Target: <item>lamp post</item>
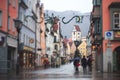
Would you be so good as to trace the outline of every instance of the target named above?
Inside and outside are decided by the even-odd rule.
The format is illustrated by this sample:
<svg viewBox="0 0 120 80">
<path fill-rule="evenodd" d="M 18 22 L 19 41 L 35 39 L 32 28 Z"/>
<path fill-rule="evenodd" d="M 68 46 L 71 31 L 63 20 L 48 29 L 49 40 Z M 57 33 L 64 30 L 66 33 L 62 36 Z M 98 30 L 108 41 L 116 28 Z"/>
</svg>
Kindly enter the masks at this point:
<svg viewBox="0 0 120 80">
<path fill-rule="evenodd" d="M 78 47 L 81 43 L 81 41 L 75 40 L 74 43 L 76 47 L 76 49 L 74 57 L 81 57 L 81 53 L 80 55 L 78 48 L 77 50 Z"/>
<path fill-rule="evenodd" d="M 16 74 L 19 74 L 19 65 L 20 61 L 19 58 L 20 60 L 19 56 L 20 52 L 19 54 L 19 43 L 20 31 L 22 27 L 22 21 L 17 19 L 14 19 L 14 23 L 17 30 L 18 35 L 17 36 L 17 46 L 18 44 L 17 51 L 17 57 L 16 70 Z"/>
</svg>

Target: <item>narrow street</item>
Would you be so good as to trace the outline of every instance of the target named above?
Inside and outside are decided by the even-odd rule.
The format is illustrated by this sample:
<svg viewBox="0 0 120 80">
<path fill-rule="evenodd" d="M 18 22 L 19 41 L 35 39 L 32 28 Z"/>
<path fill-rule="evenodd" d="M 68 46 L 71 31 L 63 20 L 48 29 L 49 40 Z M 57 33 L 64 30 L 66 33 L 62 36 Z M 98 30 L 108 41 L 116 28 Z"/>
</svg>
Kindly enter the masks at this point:
<svg viewBox="0 0 120 80">
<path fill-rule="evenodd" d="M 41 69 L 33 71 L 30 71 L 24 72 L 16 76 L 17 75 L 0 75 L 0 80 L 120 80 L 120 74 L 113 74 L 111 73 L 112 74 L 104 73 L 105 74 L 100 73 L 92 74 L 92 72 L 89 72 L 85 74 L 83 74 L 81 66 L 80 65 L 79 72 L 76 73 L 74 70 L 74 68 L 72 64 L 73 63 L 68 63 L 70 64 L 63 65 L 59 68 L 55 68 Z"/>
</svg>

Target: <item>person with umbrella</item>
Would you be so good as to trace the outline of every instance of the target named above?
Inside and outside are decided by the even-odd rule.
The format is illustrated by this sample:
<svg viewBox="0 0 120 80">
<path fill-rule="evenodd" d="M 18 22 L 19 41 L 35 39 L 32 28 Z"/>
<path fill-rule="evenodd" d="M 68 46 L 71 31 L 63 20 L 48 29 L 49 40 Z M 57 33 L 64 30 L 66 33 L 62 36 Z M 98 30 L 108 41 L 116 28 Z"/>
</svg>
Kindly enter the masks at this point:
<svg viewBox="0 0 120 80">
<path fill-rule="evenodd" d="M 80 63 L 80 59 L 81 58 L 77 57 L 72 60 L 74 60 L 73 64 L 75 68 L 75 71 L 78 71 L 78 68 L 80 65 L 79 61 Z"/>
</svg>

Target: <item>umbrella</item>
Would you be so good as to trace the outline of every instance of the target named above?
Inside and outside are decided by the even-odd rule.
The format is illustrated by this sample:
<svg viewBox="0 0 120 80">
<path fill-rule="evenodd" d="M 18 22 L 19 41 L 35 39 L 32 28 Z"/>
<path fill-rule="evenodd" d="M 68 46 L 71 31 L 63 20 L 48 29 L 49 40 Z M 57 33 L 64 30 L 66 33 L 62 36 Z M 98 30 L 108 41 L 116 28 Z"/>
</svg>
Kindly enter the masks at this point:
<svg viewBox="0 0 120 80">
<path fill-rule="evenodd" d="M 77 60 L 80 60 L 80 57 L 76 57 L 72 59 L 70 59 L 70 62 Z"/>
<path fill-rule="evenodd" d="M 77 58 L 73 58 L 76 60 L 80 60 L 80 57 L 75 57 Z"/>
</svg>

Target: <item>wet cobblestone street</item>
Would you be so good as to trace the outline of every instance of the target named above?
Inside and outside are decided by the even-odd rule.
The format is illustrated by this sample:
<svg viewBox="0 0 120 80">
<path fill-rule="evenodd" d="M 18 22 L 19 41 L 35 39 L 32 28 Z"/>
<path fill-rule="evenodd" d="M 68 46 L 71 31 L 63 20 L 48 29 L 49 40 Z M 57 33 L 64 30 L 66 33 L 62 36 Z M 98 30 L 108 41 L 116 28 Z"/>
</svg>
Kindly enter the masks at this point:
<svg viewBox="0 0 120 80">
<path fill-rule="evenodd" d="M 120 80 L 120 74 L 111 73 L 107 74 L 109 73 L 96 73 L 88 72 L 85 74 L 83 74 L 82 69 L 82 67 L 79 68 L 79 72 L 75 72 L 72 63 L 64 65 L 63 65 L 59 68 L 53 68 L 43 69 L 31 71 L 27 71 L 23 72 L 18 75 L 5 75 L 1 74 L 0 76 L 0 80 Z"/>
</svg>

